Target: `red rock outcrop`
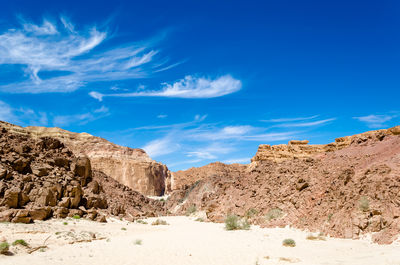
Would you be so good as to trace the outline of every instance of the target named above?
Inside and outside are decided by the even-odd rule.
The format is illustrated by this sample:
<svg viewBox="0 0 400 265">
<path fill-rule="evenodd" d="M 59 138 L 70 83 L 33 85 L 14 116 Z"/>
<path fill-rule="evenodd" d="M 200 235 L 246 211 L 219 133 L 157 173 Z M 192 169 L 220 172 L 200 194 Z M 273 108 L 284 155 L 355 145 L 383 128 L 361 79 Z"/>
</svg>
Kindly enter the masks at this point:
<svg viewBox="0 0 400 265">
<path fill-rule="evenodd" d="M 48 137 L 34 139 L 23 135 L 10 132 L 4 128 L 0 128 L 0 221 L 5 221 L 29 223 L 35 220 L 43 220 L 53 217 L 62 218 L 77 215 L 100 221 L 104 221 L 107 214 L 123 216 L 132 219 L 143 216 L 155 216 L 164 212 L 163 203 L 151 200 L 97 171 L 92 170 L 90 160 L 86 157 L 77 157 L 59 140 Z"/>
<path fill-rule="evenodd" d="M 93 136 L 86 133 L 77 133 L 71 132 L 58 128 L 36 127 L 22 127 L 3 122 L 0 122 L 0 126 L 12 132 L 27 136 L 36 139 L 44 137 L 51 137 L 59 140 L 73 152 L 77 156 L 87 156 L 90 160 L 93 169 L 101 171 L 123 184 L 145 195 L 154 195 L 158 196 L 163 195 L 166 190 L 170 190 L 170 172 L 166 166 L 153 160 L 141 149 L 136 149 L 120 146 L 112 143 L 102 138 Z"/>
<path fill-rule="evenodd" d="M 356 238 L 365 233 L 374 232 L 373 239 L 379 243 L 389 243 L 398 238 L 400 231 L 400 125 L 391 129 L 375 131 L 337 139 L 335 149 L 315 152 L 291 152 L 291 156 L 276 156 L 282 149 L 260 150 L 265 153 L 261 156 L 259 151 L 252 163 L 242 170 L 231 169 L 226 165 L 222 173 L 219 164 L 214 172 L 208 165 L 206 177 L 185 189 L 174 191 L 167 203 L 169 208 L 175 210 L 177 214 L 185 213 L 187 208 L 195 205 L 198 211 L 205 211 L 209 220 L 222 222 L 227 214 L 235 214 L 249 218 L 251 222 L 265 226 L 281 226 L 290 225 L 298 228 L 318 231 L 338 237 Z M 305 146 L 305 143 L 291 142 L 285 151 L 301 146 Z M 188 176 L 197 175 L 191 170 Z M 270 154 L 264 156 L 266 151 Z"/>
</svg>

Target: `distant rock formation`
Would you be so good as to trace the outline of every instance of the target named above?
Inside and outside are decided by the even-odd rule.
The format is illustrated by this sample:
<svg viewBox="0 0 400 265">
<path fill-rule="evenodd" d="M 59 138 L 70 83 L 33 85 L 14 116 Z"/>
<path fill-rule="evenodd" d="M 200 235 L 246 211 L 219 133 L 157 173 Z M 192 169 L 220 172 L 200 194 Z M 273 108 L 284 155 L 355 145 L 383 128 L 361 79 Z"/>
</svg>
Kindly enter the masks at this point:
<svg viewBox="0 0 400 265">
<path fill-rule="evenodd" d="M 251 162 L 264 161 L 269 160 L 267 161 L 281 162 L 286 160 L 299 159 L 310 157 L 320 154 L 340 150 L 354 143 L 361 143 L 366 141 L 369 139 L 382 139 L 386 136 L 391 135 L 400 135 L 400 125 L 389 129 L 385 129 L 367 132 L 360 134 L 338 138 L 333 143 L 322 145 L 308 145 L 309 141 L 305 140 L 301 141 L 297 140 L 291 140 L 288 144 L 272 145 L 273 146 L 265 144 L 260 145 L 256 154 L 252 159 Z"/>
<path fill-rule="evenodd" d="M 120 146 L 112 143 L 102 138 L 93 136 L 87 133 L 77 133 L 71 132 L 58 128 L 36 127 L 22 127 L 3 122 L 0 122 L 0 126 L 12 132 L 27 136 L 36 139 L 44 137 L 51 137 L 59 140 L 64 144 L 77 156 L 87 156 L 90 160 L 93 169 L 101 171 L 121 183 L 143 194 L 159 196 L 164 194 L 166 190 L 170 190 L 170 173 L 167 167 L 161 163 L 154 161 L 141 149 L 136 149 Z"/>
</svg>

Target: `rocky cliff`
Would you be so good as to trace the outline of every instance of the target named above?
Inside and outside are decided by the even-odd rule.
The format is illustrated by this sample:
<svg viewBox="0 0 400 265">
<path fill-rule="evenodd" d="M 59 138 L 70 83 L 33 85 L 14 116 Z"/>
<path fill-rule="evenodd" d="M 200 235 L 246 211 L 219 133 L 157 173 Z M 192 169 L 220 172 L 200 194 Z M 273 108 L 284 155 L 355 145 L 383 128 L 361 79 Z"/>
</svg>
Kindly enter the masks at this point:
<svg viewBox="0 0 400 265">
<path fill-rule="evenodd" d="M 37 139 L 44 137 L 51 137 L 59 140 L 73 152 L 77 156 L 87 156 L 90 160 L 93 169 L 100 171 L 113 178 L 119 182 L 145 195 L 154 195 L 158 196 L 163 195 L 165 191 L 170 189 L 170 172 L 166 166 L 153 160 L 141 149 L 136 149 L 120 146 L 112 143 L 102 138 L 93 136 L 87 133 L 77 133 L 71 132 L 58 128 L 36 127 L 22 127 L 3 122 L 0 122 L 0 127 L 5 128 L 11 132 Z"/>
<path fill-rule="evenodd" d="M 235 214 L 246 218 L 252 223 L 270 227 L 290 225 L 302 229 L 321 232 L 337 237 L 357 238 L 366 233 L 373 233 L 372 238 L 377 243 L 390 243 L 400 236 L 400 126 L 385 130 L 374 131 L 337 139 L 335 143 L 326 145 L 308 146 L 306 142 L 293 141 L 288 144 L 269 148 L 261 147 L 250 165 L 242 168 L 227 165 L 211 164 L 205 167 L 179 172 L 186 184 L 183 189 L 174 191 L 167 202 L 169 208 L 177 214 L 184 214 L 189 207 L 203 213 L 209 220 L 222 222 L 228 214 Z M 192 177 L 197 181 L 188 186 Z"/>
<path fill-rule="evenodd" d="M 162 202 L 153 201 L 119 183 L 100 172 L 92 169 L 90 161 L 87 157 L 77 157 L 60 141 L 54 138 L 46 137 L 35 139 L 8 131 L 4 128 L 0 128 L 0 221 L 5 221 L 21 223 L 29 223 L 35 220 L 43 220 L 53 217 L 61 218 L 78 215 L 94 220 L 105 221 L 105 216 L 109 214 L 117 215 L 132 219 L 143 216 L 154 216 L 163 212 Z"/>
<path fill-rule="evenodd" d="M 382 139 L 386 136 L 391 135 L 400 135 L 400 125 L 389 129 L 385 129 L 367 132 L 351 136 L 348 136 L 335 139 L 335 142 L 323 145 L 308 145 L 308 140 L 292 140 L 287 144 L 273 145 L 273 146 L 264 144 L 259 146 L 257 153 L 252 159 L 252 162 L 263 161 L 272 161 L 279 162 L 287 160 L 299 159 L 311 157 L 322 154 L 339 150 L 349 146 L 354 143 L 363 143 L 370 139 Z"/>
</svg>

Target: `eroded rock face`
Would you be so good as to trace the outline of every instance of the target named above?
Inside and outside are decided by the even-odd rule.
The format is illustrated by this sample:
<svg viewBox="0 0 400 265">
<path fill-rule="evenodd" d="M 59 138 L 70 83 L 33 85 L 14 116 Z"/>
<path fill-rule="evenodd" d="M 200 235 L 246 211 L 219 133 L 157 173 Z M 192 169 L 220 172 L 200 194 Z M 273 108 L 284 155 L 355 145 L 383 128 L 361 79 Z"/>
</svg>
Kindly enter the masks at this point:
<svg viewBox="0 0 400 265">
<path fill-rule="evenodd" d="M 373 241 L 380 243 L 390 243 L 400 236 L 400 126 L 386 130 L 382 130 L 336 139 L 335 149 L 328 152 L 319 152 L 327 146 L 322 145 L 317 148 L 318 152 L 309 151 L 305 142 L 292 142 L 283 149 L 268 149 L 266 159 L 260 156 L 248 166 L 240 167 L 214 163 L 201 168 L 194 168 L 174 174 L 175 179 L 180 176 L 187 184 L 172 193 L 167 203 L 167 207 L 177 214 L 184 214 L 189 207 L 196 206 L 197 211 L 205 212 L 209 220 L 223 222 L 228 213 L 246 217 L 253 223 L 269 227 L 290 225 L 302 229 L 321 232 L 337 237 L 357 238 L 366 233 L 374 232 Z M 269 154 L 285 154 L 281 151 L 295 150 L 288 155 L 276 157 Z M 196 176 L 198 181 L 189 183 L 191 179 L 196 180 Z"/>
<path fill-rule="evenodd" d="M 62 218 L 77 215 L 104 222 L 106 215 L 110 214 L 133 219 L 144 216 L 155 216 L 164 212 L 163 203 L 151 200 L 112 179 L 99 171 L 92 170 L 90 160 L 86 157 L 77 157 L 59 140 L 47 137 L 34 139 L 23 135 L 10 132 L 4 128 L 0 128 L 0 221 L 29 223 L 35 220 L 43 220 L 53 217 Z"/>
<path fill-rule="evenodd" d="M 154 195 L 159 196 L 170 190 L 170 173 L 168 169 L 165 165 L 154 161 L 141 149 L 134 149 L 117 145 L 110 142 L 102 138 L 93 136 L 86 133 L 75 133 L 57 128 L 35 127 L 21 127 L 0 121 L 0 126 L 5 128 L 12 132 L 27 136 L 36 139 L 44 137 L 50 137 L 58 140 L 73 152 L 76 157 L 89 157 L 92 169 L 101 171 L 123 184 L 146 195 Z M 26 165 L 29 161 L 22 160 L 14 162 L 17 169 L 22 172 L 27 170 Z M 55 160 L 54 163 L 64 165 L 67 161 Z M 45 144 L 56 148 L 57 143 L 49 142 Z M 43 172 L 39 174 L 46 174 L 46 170 L 35 168 L 34 170 Z M 0 179 L 2 173 L 0 167 Z"/>
<path fill-rule="evenodd" d="M 361 144 L 369 140 L 381 140 L 390 135 L 400 135 L 400 126 L 398 126 L 393 128 L 367 132 L 360 134 L 338 138 L 332 143 L 324 145 L 308 145 L 308 140 L 291 140 L 288 144 L 272 145 L 260 145 L 256 154 L 252 159 L 252 162 L 263 161 L 268 161 L 281 162 L 287 160 L 302 159 L 329 152 L 340 150 L 353 144 Z"/>
</svg>

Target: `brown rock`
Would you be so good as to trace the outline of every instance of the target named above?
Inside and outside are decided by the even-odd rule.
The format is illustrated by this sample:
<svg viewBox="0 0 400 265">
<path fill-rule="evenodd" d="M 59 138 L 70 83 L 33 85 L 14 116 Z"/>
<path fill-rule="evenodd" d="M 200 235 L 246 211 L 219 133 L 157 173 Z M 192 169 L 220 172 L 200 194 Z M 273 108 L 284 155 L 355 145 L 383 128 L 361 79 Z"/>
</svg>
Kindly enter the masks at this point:
<svg viewBox="0 0 400 265">
<path fill-rule="evenodd" d="M 3 203 L 2 201 L 1 205 L 7 206 L 11 208 L 16 208 L 18 207 L 18 203 L 19 195 L 21 191 L 19 188 L 13 187 L 13 188 L 6 190 L 4 196 Z"/>
<path fill-rule="evenodd" d="M 56 206 L 57 204 L 57 200 L 56 196 L 52 190 L 51 188 L 41 188 L 39 192 L 39 195 L 37 200 L 35 201 L 38 206 Z"/>
<path fill-rule="evenodd" d="M 33 220 L 45 220 L 51 217 L 52 211 L 51 207 L 42 207 L 38 208 L 38 207 L 29 210 L 29 217 L 30 215 Z"/>
</svg>

